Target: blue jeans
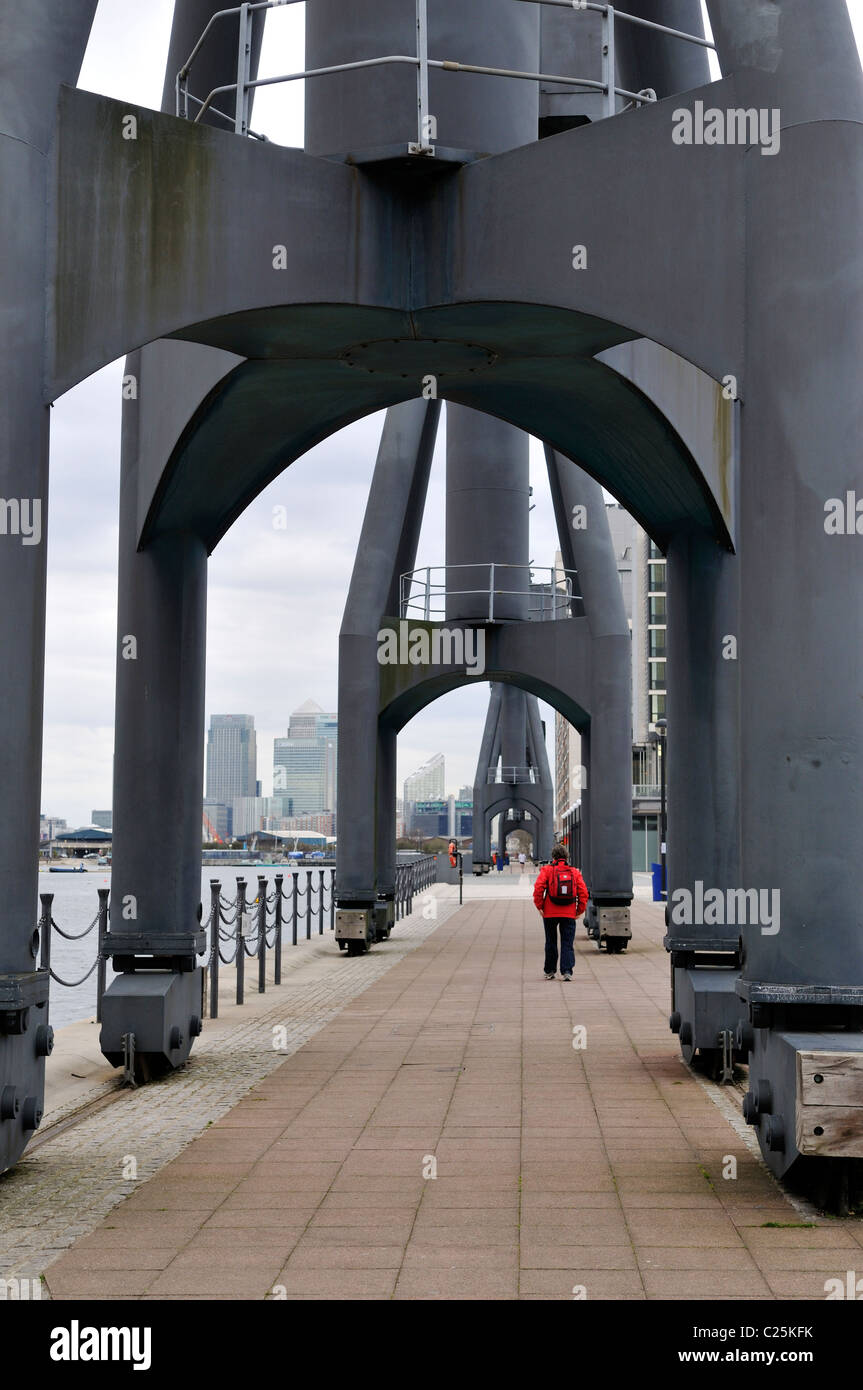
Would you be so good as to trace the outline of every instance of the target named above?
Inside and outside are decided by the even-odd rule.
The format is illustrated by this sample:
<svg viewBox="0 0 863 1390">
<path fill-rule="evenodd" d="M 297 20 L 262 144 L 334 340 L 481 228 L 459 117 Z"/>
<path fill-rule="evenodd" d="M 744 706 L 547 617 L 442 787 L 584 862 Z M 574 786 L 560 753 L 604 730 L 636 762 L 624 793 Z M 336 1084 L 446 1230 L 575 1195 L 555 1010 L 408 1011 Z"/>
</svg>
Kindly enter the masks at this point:
<svg viewBox="0 0 863 1390">
<path fill-rule="evenodd" d="M 545 951 L 545 974 L 552 974 L 556 972 L 558 957 L 558 928 L 560 933 L 560 969 L 562 974 L 573 973 L 575 963 L 574 944 L 576 924 L 575 918 L 544 918 L 544 925 L 546 942 Z"/>
</svg>

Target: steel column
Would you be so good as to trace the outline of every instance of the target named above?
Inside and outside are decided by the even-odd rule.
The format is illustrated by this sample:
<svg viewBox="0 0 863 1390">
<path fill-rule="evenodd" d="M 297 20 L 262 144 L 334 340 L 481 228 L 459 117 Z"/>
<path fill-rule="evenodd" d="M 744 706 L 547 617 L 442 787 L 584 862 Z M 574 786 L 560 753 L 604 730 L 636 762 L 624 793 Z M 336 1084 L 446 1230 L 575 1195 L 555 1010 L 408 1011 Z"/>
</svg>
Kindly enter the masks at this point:
<svg viewBox="0 0 863 1390">
<path fill-rule="evenodd" d="M 337 898 L 340 906 L 371 909 L 377 896 L 375 849 L 377 821 L 375 802 L 379 692 L 378 634 L 384 615 L 399 619 L 399 568 L 412 569 L 440 410 L 437 402 L 412 401 L 387 412 L 339 640 L 339 715 L 340 745 L 351 750 L 351 758 L 339 758 L 338 779 L 339 832 L 337 847 Z"/>
<path fill-rule="evenodd" d="M 43 396 L 47 310 L 46 228 L 52 145 L 59 85 L 76 83 L 96 8 L 95 0 L 72 0 L 60 9 L 48 0 L 35 0 L 23 7 L 14 0 L 0 0 L 3 69 L 0 90 L 0 487 L 0 707 L 0 785 L 5 790 L 0 805 L 0 1008 L 4 1022 L 0 1037 L 0 1088 L 14 1088 L 17 1098 L 15 1113 L 0 1121 L 0 1174 L 17 1161 L 41 1115 L 44 1086 L 44 1058 L 33 1045 L 37 1028 L 48 1025 L 48 977 L 36 965 L 36 939 L 44 665 L 48 490 L 49 412 Z"/>
</svg>

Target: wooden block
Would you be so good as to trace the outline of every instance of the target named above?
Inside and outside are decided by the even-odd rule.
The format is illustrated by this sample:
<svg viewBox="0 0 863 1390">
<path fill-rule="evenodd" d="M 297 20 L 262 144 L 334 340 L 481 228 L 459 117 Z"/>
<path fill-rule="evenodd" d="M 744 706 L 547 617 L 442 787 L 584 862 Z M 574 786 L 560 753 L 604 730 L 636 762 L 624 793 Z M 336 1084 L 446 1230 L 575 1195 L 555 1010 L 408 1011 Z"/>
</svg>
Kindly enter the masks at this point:
<svg viewBox="0 0 863 1390">
<path fill-rule="evenodd" d="M 826 1106 L 802 1105 L 798 1103 L 796 1117 L 796 1145 L 800 1154 L 863 1158 L 863 1106 Z"/>
<path fill-rule="evenodd" d="M 863 1052 L 812 1051 L 797 1053 L 798 1085 L 798 1105 L 809 1106 L 863 1106 Z"/>
<path fill-rule="evenodd" d="M 796 1145 L 800 1154 L 838 1157 L 863 1157 L 863 1052 L 812 1051 L 797 1053 Z"/>
</svg>

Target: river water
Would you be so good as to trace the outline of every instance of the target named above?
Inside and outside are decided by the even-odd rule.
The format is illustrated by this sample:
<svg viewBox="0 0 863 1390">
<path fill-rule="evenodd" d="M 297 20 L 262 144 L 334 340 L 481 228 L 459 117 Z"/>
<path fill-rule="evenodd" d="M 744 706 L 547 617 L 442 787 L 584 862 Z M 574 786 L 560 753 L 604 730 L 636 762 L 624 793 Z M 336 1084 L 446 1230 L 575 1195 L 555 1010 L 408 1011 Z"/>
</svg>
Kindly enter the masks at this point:
<svg viewBox="0 0 863 1390">
<path fill-rule="evenodd" d="M 111 887 L 111 871 L 92 869 L 83 874 L 52 874 L 45 870 L 39 871 L 39 893 L 54 893 L 52 917 L 65 932 L 82 933 L 96 916 L 98 905 L 97 889 Z M 257 892 L 257 878 L 260 873 L 267 878 L 270 892 L 276 873 L 283 873 L 285 894 L 292 894 L 292 875 L 299 875 L 298 893 L 306 888 L 307 871 L 303 868 L 292 870 L 289 866 L 247 867 L 218 865 L 203 867 L 201 878 L 201 897 L 205 922 L 209 914 L 210 880 L 216 878 L 221 881 L 223 896 L 233 902 L 236 894 L 236 877 L 245 877 L 247 902 L 253 902 Z M 63 987 L 52 979 L 50 987 L 50 1021 L 55 1028 L 94 1016 L 96 1003 L 96 971 L 85 982 L 73 988 Z M 97 934 L 95 929 L 79 941 L 67 941 L 55 931 L 52 940 L 51 964 L 54 972 L 65 980 L 80 981 L 96 959 Z M 307 897 L 298 896 L 298 938 L 305 938 Z M 289 902 L 284 905 L 284 949 L 289 951 L 291 942 L 290 919 L 291 907 Z M 329 927 L 329 884 L 333 870 L 324 867 L 325 904 L 324 927 Z M 315 890 L 312 899 L 312 935 L 318 930 L 318 894 Z M 312 869 L 312 884 L 318 884 L 318 869 Z M 225 955 L 232 955 L 233 945 L 226 942 Z M 254 962 L 247 961 L 247 973 L 257 968 Z M 107 981 L 111 980 L 113 973 L 109 967 Z"/>
</svg>

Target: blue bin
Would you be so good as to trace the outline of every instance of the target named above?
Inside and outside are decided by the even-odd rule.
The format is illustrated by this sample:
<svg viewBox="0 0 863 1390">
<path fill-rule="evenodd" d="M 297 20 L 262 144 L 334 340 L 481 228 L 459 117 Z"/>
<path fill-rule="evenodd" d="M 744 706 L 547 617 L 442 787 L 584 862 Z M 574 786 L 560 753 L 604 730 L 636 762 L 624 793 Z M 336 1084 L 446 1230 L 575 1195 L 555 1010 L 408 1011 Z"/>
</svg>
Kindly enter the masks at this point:
<svg viewBox="0 0 863 1390">
<path fill-rule="evenodd" d="M 665 897 L 665 885 L 663 881 L 663 869 L 661 863 L 651 863 L 652 883 L 652 897 L 654 902 L 663 901 Z"/>
</svg>

